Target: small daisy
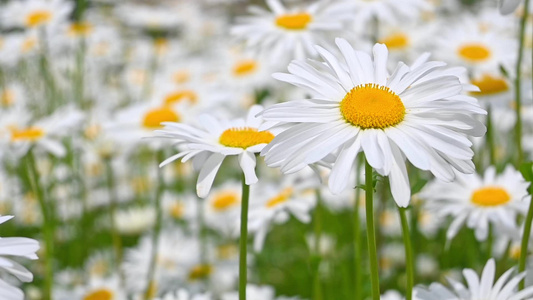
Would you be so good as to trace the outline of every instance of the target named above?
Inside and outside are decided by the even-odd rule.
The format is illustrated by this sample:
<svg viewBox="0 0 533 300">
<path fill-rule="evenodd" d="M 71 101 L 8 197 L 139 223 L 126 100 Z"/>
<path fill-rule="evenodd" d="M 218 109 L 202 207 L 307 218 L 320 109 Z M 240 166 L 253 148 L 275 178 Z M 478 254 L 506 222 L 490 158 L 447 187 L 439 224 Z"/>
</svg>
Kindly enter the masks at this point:
<svg viewBox="0 0 533 300">
<path fill-rule="evenodd" d="M 137 235 L 142 233 L 152 228 L 156 218 L 156 212 L 152 206 L 147 206 L 145 207 L 129 208 L 125 210 L 120 210 L 116 212 L 114 217 L 116 229 L 122 234 L 127 235 Z"/>
<path fill-rule="evenodd" d="M 333 193 L 340 193 L 348 186 L 357 154 L 363 151 L 369 164 L 381 175 L 389 176 L 393 198 L 399 206 L 406 207 L 409 203 L 411 193 L 405 163 L 406 158 L 417 168 L 431 171 L 436 177 L 449 181 L 455 178 L 454 168 L 463 173 L 474 173 L 471 144 L 467 137 L 484 135 L 485 127 L 472 116 L 485 113 L 475 99 L 462 94 L 464 88 L 458 77 L 456 69 L 445 69 L 442 62 L 426 61 L 426 55 L 409 67 L 401 62 L 390 76 L 386 68 L 388 53 L 386 46 L 379 44 L 374 45 L 374 58 L 363 52 L 355 51 L 343 38 L 335 40 L 342 54 L 341 59 L 317 45 L 317 50 L 327 63 L 294 61 L 288 67 L 290 74 L 274 74 L 275 78 L 303 88 L 313 95 L 313 99 L 299 100 L 278 104 L 266 109 L 262 114 L 267 123 L 262 129 L 267 129 L 272 126 L 299 122 L 277 136 L 260 154 L 266 155 L 265 162 L 272 167 L 280 167 L 283 173 L 292 173 L 320 160 L 340 148 L 329 179 L 329 186 Z"/>
<path fill-rule="evenodd" d="M 2 13 L 0 13 L 0 24 L 6 27 L 18 27 L 30 29 L 53 25 L 67 21 L 72 10 L 73 6 L 73 2 L 62 0 L 52 0 L 48 1 L 44 0 L 26 0 L 24 1 L 10 1 L 6 7 L 2 8 Z"/>
<path fill-rule="evenodd" d="M 15 256 L 22 257 L 34 260 L 38 258 L 36 253 L 39 248 L 39 244 L 38 241 L 32 239 L 19 237 L 10 237 L 6 238 L 0 238 L 0 269 L 1 273 L 6 272 L 16 277 L 23 282 L 31 282 L 33 279 L 33 274 L 24 267 L 6 256 Z M 24 299 L 24 294 L 20 289 L 8 283 L 0 278 L 0 295 L 2 295 L 3 299 L 16 300 L 20 300 Z M 12 216 L 0 216 L 0 225 L 14 217 Z"/>
<path fill-rule="evenodd" d="M 447 26 L 447 30 L 437 36 L 435 47 L 435 55 L 440 59 L 452 62 L 458 65 L 465 65 L 474 76 L 479 76 L 487 72 L 493 74 L 500 71 L 501 66 L 510 72 L 515 64 L 517 49 L 517 40 L 498 30 L 485 30 L 481 28 L 475 16 L 471 16 L 471 18 L 464 18 L 457 22 L 452 26 Z"/>
<path fill-rule="evenodd" d="M 241 205 L 241 198 L 242 188 L 239 183 L 230 181 L 225 183 L 213 191 L 204 202 L 205 220 L 207 226 L 227 237 L 235 237 L 238 233 L 238 223 L 237 221 L 240 215 Z"/>
<path fill-rule="evenodd" d="M 255 200 L 251 203 L 249 215 L 249 231 L 254 233 L 254 251 L 260 251 L 263 247 L 264 241 L 273 224 L 282 224 L 287 222 L 291 215 L 304 223 L 308 223 L 312 220 L 310 214 L 316 203 L 316 199 L 313 184 L 308 181 L 297 181 L 298 178 L 293 177 L 288 179 L 286 177 L 282 184 L 272 184 L 264 183 L 252 191 L 251 199 Z"/>
<path fill-rule="evenodd" d="M 193 157 L 193 163 L 197 166 L 202 166 L 200 171 L 196 188 L 199 197 L 204 198 L 208 195 L 217 172 L 226 156 L 238 156 L 239 163 L 245 177 L 245 184 L 250 185 L 256 183 L 258 179 L 255 173 L 256 158 L 254 154 L 259 152 L 275 137 L 271 131 L 258 131 L 259 126 L 263 123 L 262 118 L 255 116 L 262 111 L 262 106 L 252 106 L 249 111 L 246 119 L 237 119 L 229 121 L 220 121 L 208 115 L 199 116 L 202 128 L 196 128 L 189 125 L 170 122 L 162 123 L 166 127 L 162 130 L 157 130 L 158 137 L 174 139 L 179 148 L 183 150 L 167 159 L 160 164 L 161 167 L 181 158 L 183 163 Z"/>
<path fill-rule="evenodd" d="M 316 56 L 318 52 L 313 48 L 313 44 L 327 44 L 325 41 L 328 33 L 332 33 L 343 29 L 343 22 L 341 16 L 344 12 L 330 10 L 331 5 L 326 1 L 317 1 L 305 7 L 293 9 L 288 9 L 278 0 L 267 0 L 266 3 L 270 10 L 266 10 L 260 7 L 252 6 L 248 9 L 253 16 L 238 18 L 239 24 L 234 26 L 231 30 L 232 34 L 245 41 L 248 47 L 260 53 L 268 53 L 272 63 L 285 62 L 287 58 L 303 58 L 307 56 Z"/>
<path fill-rule="evenodd" d="M 464 223 L 470 228 L 474 229 L 478 240 L 484 240 L 488 237 L 489 224 L 498 227 L 504 226 L 510 229 L 517 229 L 516 219 L 517 215 L 525 215 L 530 201 L 527 191 L 529 183 L 525 181 L 520 173 L 511 166 L 507 166 L 501 175 L 496 175 L 496 169 L 491 166 L 485 172 L 483 177 L 476 174 L 458 175 L 455 182 L 447 183 L 436 180 L 427 185 L 420 194 L 421 198 L 426 200 L 428 208 L 440 217 L 452 216 L 454 219 L 447 232 L 448 239 L 453 238 Z"/>
<path fill-rule="evenodd" d="M 438 283 L 431 284 L 428 289 L 424 288 L 415 288 L 415 299 L 422 300 L 477 300 L 481 299 L 492 300 L 526 300 L 533 296 L 533 285 L 518 292 L 517 287 L 520 281 L 524 280 L 526 273 L 521 273 L 511 278 L 514 268 L 507 271 L 495 282 L 496 265 L 494 259 L 490 259 L 484 268 L 480 278 L 474 270 L 470 269 L 464 269 L 463 274 L 468 286 L 449 278 L 451 289 L 450 289 Z"/>
</svg>

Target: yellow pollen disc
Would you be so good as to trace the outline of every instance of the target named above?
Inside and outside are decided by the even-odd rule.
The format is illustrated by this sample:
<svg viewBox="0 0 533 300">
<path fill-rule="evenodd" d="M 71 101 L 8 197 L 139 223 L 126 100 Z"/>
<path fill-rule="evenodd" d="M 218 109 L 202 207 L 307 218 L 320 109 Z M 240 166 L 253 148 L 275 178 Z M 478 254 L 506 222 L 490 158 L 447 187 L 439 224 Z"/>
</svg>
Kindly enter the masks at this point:
<svg viewBox="0 0 533 300">
<path fill-rule="evenodd" d="M 109 290 L 105 289 L 102 289 L 98 290 L 91 292 L 84 297 L 83 300 L 112 300 L 113 298 L 113 292 Z"/>
<path fill-rule="evenodd" d="M 519 260 L 521 256 L 521 246 L 519 245 L 512 245 L 509 251 L 509 256 L 514 259 L 517 260 Z"/>
<path fill-rule="evenodd" d="M 388 49 L 402 49 L 408 46 L 409 44 L 409 40 L 407 36 L 405 34 L 401 33 L 395 33 L 380 40 L 380 43 L 382 43 L 386 45 Z"/>
<path fill-rule="evenodd" d="M 224 244 L 226 245 L 221 245 L 216 248 L 217 259 L 218 258 L 222 260 L 228 260 L 239 255 L 239 250 L 237 246 L 233 244 Z"/>
<path fill-rule="evenodd" d="M 207 278 L 212 272 L 213 270 L 212 266 L 205 264 L 203 265 L 199 265 L 195 266 L 190 270 L 189 275 L 189 280 L 193 281 L 195 280 Z"/>
<path fill-rule="evenodd" d="M 163 122 L 179 122 L 180 119 L 177 113 L 167 107 L 164 107 L 151 110 L 145 114 L 142 125 L 149 129 L 155 129 L 164 127 L 160 124 Z"/>
<path fill-rule="evenodd" d="M 188 71 L 184 70 L 182 71 L 178 71 L 174 73 L 173 78 L 175 83 L 181 84 L 186 82 L 189 81 L 190 77 L 190 73 Z"/>
<path fill-rule="evenodd" d="M 464 59 L 471 62 L 480 62 L 484 61 L 490 57 L 491 53 L 490 49 L 488 49 L 485 45 L 476 43 L 474 44 L 468 44 L 461 46 L 458 50 L 458 54 Z"/>
<path fill-rule="evenodd" d="M 28 127 L 30 128 L 22 129 L 17 129 L 15 128 L 11 129 L 11 140 L 14 141 L 34 141 L 38 140 L 44 136 L 44 132 L 41 128 L 35 127 Z"/>
<path fill-rule="evenodd" d="M 340 110 L 342 115 L 347 122 L 363 129 L 382 129 L 396 125 L 403 121 L 406 112 L 405 107 L 399 96 L 392 91 L 387 87 L 374 84 L 365 84 L 354 87 L 350 92 L 348 92 L 340 104 Z"/>
<path fill-rule="evenodd" d="M 224 211 L 240 203 L 239 198 L 239 197 L 236 193 L 232 192 L 222 192 L 215 196 L 214 201 L 213 199 L 212 205 L 215 211 Z"/>
<path fill-rule="evenodd" d="M 506 80 L 504 78 L 488 75 L 490 74 L 484 74 L 480 79 L 472 80 L 471 83 L 479 87 L 480 91 L 478 92 L 472 92 L 472 94 L 477 95 L 492 95 L 508 91 L 509 90 L 509 86 Z"/>
<path fill-rule="evenodd" d="M 14 92 L 8 89 L 7 89 L 0 93 L 0 104 L 4 106 L 10 106 L 14 103 L 15 99 L 15 95 Z"/>
<path fill-rule="evenodd" d="M 471 198 L 471 202 L 479 206 L 490 207 L 499 206 L 504 204 L 510 201 L 511 197 L 508 192 L 504 189 L 499 187 L 484 187 L 477 190 L 472 194 Z"/>
<path fill-rule="evenodd" d="M 274 207 L 287 201 L 291 195 L 292 193 L 292 188 L 285 188 L 282 192 L 277 195 L 269 200 L 266 204 L 267 207 L 270 208 Z"/>
<path fill-rule="evenodd" d="M 253 60 L 249 59 L 250 60 L 245 60 L 237 62 L 233 68 L 233 74 L 237 76 L 244 76 L 254 72 L 257 68 L 257 62 Z"/>
<path fill-rule="evenodd" d="M 161 53 L 165 52 L 168 48 L 169 43 L 167 39 L 162 38 L 158 38 L 154 40 L 154 46 L 155 50 L 159 53 Z"/>
<path fill-rule="evenodd" d="M 294 13 L 292 14 L 285 14 L 281 15 L 276 18 L 276 25 L 285 29 L 292 30 L 302 30 L 306 29 L 308 24 L 312 21 L 312 16 L 307 13 Z"/>
<path fill-rule="evenodd" d="M 37 44 L 37 40 L 34 38 L 30 38 L 32 37 L 25 39 L 22 44 L 21 47 L 22 52 L 25 53 L 29 52 L 35 48 Z"/>
<path fill-rule="evenodd" d="M 185 207 L 183 203 L 179 202 L 172 204 L 170 208 L 170 214 L 173 218 L 177 219 L 181 219 L 183 216 L 185 212 Z"/>
<path fill-rule="evenodd" d="M 71 24 L 69 29 L 68 32 L 71 36 L 84 36 L 89 34 L 92 30 L 92 25 L 88 23 L 82 22 L 77 22 L 72 24 Z"/>
<path fill-rule="evenodd" d="M 46 10 L 35 10 L 27 15 L 26 18 L 26 25 L 29 27 L 35 27 L 41 25 L 50 21 L 52 17 L 52 13 L 50 11 Z"/>
<path fill-rule="evenodd" d="M 164 101 L 165 105 L 171 105 L 179 102 L 186 99 L 192 102 L 196 102 L 198 98 L 197 94 L 192 90 L 181 90 L 170 93 L 166 96 Z"/>
<path fill-rule="evenodd" d="M 240 148 L 246 149 L 246 148 L 260 144 L 267 144 L 271 142 L 274 137 L 274 135 L 268 131 L 264 131 L 260 132 L 255 128 L 247 127 L 242 128 L 231 128 L 224 131 L 221 135 L 219 139 L 219 143 L 227 147 Z"/>
</svg>

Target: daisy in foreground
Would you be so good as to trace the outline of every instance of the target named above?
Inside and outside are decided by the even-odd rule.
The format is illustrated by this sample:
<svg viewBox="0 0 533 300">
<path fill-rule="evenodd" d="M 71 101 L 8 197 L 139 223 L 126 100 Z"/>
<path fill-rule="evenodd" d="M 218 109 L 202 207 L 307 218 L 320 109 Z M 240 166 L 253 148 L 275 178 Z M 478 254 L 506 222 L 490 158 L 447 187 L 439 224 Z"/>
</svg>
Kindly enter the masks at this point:
<svg viewBox="0 0 533 300">
<path fill-rule="evenodd" d="M 374 58 L 363 52 L 355 51 L 345 39 L 335 39 L 341 54 L 341 59 L 321 47 L 315 47 L 326 63 L 294 61 L 288 67 L 289 74 L 280 73 L 274 74 L 275 78 L 306 89 L 314 98 L 278 104 L 265 110 L 262 115 L 267 122 L 261 129 L 268 129 L 274 126 L 297 123 L 277 136 L 261 152 L 270 167 L 280 167 L 285 174 L 295 172 L 339 150 L 329 178 L 329 186 L 333 193 L 340 193 L 347 187 L 357 154 L 363 152 L 370 166 L 383 176 L 389 176 L 393 198 L 400 207 L 408 206 L 411 194 L 405 163 L 406 158 L 417 168 L 431 171 L 439 180 L 452 181 L 455 177 L 455 170 L 464 173 L 474 173 L 474 166 L 472 162 L 473 153 L 468 136 L 482 136 L 486 129 L 473 115 L 487 114 L 478 104 L 476 99 L 463 94 L 463 85 L 459 80 L 460 68 L 446 69 L 443 62 L 427 61 L 427 55 L 421 57 L 411 67 L 400 62 L 391 75 L 387 69 L 388 50 L 384 44 L 376 44 L 373 49 Z"/>
<path fill-rule="evenodd" d="M 271 131 L 258 131 L 259 126 L 263 123 L 262 117 L 255 117 L 263 108 L 257 105 L 250 108 L 246 119 L 237 119 L 229 121 L 218 120 L 209 115 L 203 115 L 199 117 L 200 123 L 203 128 L 196 128 L 186 124 L 171 122 L 163 122 L 164 129 L 155 131 L 159 137 L 175 139 L 177 146 L 183 150 L 167 159 L 160 164 L 161 167 L 181 158 L 183 163 L 193 157 L 193 165 L 201 167 L 197 184 L 197 193 L 199 197 L 204 198 L 208 195 L 217 172 L 226 156 L 237 155 L 241 167 L 245 177 L 246 186 L 256 183 L 258 179 L 255 173 L 256 160 L 255 153 L 259 152 L 275 137 Z"/>
<path fill-rule="evenodd" d="M 487 238 L 490 224 L 499 228 L 503 227 L 509 230 L 519 230 L 516 221 L 518 215 L 526 216 L 531 198 L 527 191 L 529 183 L 525 181 L 521 174 L 511 166 L 507 166 L 502 174 L 497 175 L 495 167 L 491 166 L 485 172 L 483 177 L 476 174 L 458 175 L 455 182 L 449 183 L 436 180 L 427 185 L 419 195 L 422 199 L 426 199 L 428 208 L 440 217 L 452 216 L 454 220 L 448 229 L 447 238 L 451 239 L 456 235 L 463 224 L 475 230 L 476 238 L 483 241 Z"/>
<path fill-rule="evenodd" d="M 496 268 L 494 259 L 491 259 L 487 262 L 480 279 L 474 270 L 468 269 L 462 270 L 468 286 L 466 286 L 459 282 L 453 280 L 449 280 L 452 288 L 450 289 L 438 283 L 432 284 L 428 289 L 420 288 L 415 288 L 416 299 L 423 300 L 476 300 L 480 299 L 493 300 L 519 300 L 532 299 L 529 297 L 533 296 L 533 285 L 518 292 L 517 287 L 520 281 L 524 280 L 526 273 L 521 273 L 511 278 L 514 268 L 513 268 L 504 273 L 499 279 L 494 283 Z"/>
</svg>

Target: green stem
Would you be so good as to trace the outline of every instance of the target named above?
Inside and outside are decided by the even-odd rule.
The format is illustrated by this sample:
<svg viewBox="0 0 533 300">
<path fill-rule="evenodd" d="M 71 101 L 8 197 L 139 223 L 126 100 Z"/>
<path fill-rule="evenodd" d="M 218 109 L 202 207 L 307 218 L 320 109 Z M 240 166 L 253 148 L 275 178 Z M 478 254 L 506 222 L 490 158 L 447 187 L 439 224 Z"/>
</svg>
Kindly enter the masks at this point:
<svg viewBox="0 0 533 300">
<path fill-rule="evenodd" d="M 373 182 L 373 170 L 369 163 L 365 159 L 365 182 L 366 186 L 365 190 L 366 200 L 366 211 L 367 233 L 368 249 L 371 275 L 372 295 L 372 300 L 379 300 L 380 298 L 379 276 L 378 261 L 376 243 L 374 219 L 373 198 L 373 193 L 374 189 Z"/>
<path fill-rule="evenodd" d="M 359 176 L 361 163 L 358 163 L 355 169 L 356 183 L 355 194 L 353 222 L 354 246 L 354 275 L 355 283 L 354 281 L 355 299 L 358 300 L 362 300 L 363 298 L 362 280 L 363 276 L 362 267 L 361 229 L 359 212 L 360 198 L 360 190 L 357 186 L 360 184 L 360 180 Z"/>
<path fill-rule="evenodd" d="M 406 288 L 406 300 L 412 300 L 412 292 L 414 284 L 414 272 L 415 270 L 414 265 L 413 254 L 409 229 L 406 213 L 407 208 L 399 207 L 399 211 L 401 222 L 403 239 L 405 248 L 406 262 L 407 283 Z"/>
<path fill-rule="evenodd" d="M 155 196 L 155 200 L 154 204 L 156 212 L 156 221 L 154 225 L 152 240 L 152 251 L 150 259 L 150 263 L 148 271 L 147 280 L 147 287 L 145 292 L 144 299 L 147 300 L 152 299 L 155 295 L 154 296 L 155 289 L 155 285 L 154 278 L 156 273 L 158 253 L 160 234 L 162 226 L 162 217 L 163 213 L 161 204 L 161 200 L 163 192 L 165 188 L 165 184 L 162 170 L 158 168 L 157 176 L 158 180 L 158 185 Z M 158 163 L 164 160 L 164 155 L 163 151 L 159 151 L 157 154 L 156 160 Z"/>
<path fill-rule="evenodd" d="M 111 230 L 111 234 L 115 257 L 115 266 L 119 273 L 119 276 L 122 286 L 124 282 L 123 274 L 120 270 L 120 266 L 122 261 L 122 243 L 120 235 L 116 226 L 116 220 L 115 220 L 117 205 L 117 196 L 115 186 L 114 178 L 114 174 L 110 158 L 105 158 L 105 162 L 107 179 L 107 186 L 110 198 L 109 213 Z"/>
<path fill-rule="evenodd" d="M 54 232 L 50 204 L 46 203 L 44 192 L 40 184 L 40 177 L 36 166 L 34 154 L 32 149 L 30 149 L 27 155 L 27 160 L 30 183 L 37 199 L 38 200 L 43 217 L 43 231 L 45 247 L 45 268 L 43 292 L 43 300 L 52 300 L 51 295 L 53 287 L 53 267 L 54 245 Z"/>
<path fill-rule="evenodd" d="M 517 162 L 518 167 L 521 163 L 523 158 L 522 135 L 522 126 L 521 105 L 522 107 L 521 98 L 521 84 L 523 52 L 525 40 L 525 35 L 527 19 L 529 14 L 529 0 L 524 0 L 523 14 L 520 21 L 519 42 L 519 50 L 516 65 L 515 93 L 516 123 L 515 130 L 516 128 L 516 143 L 518 155 Z"/>
<path fill-rule="evenodd" d="M 314 244 L 314 253 L 312 261 L 313 262 L 314 280 L 314 288 L 313 299 L 318 300 L 322 300 L 322 284 L 320 278 L 320 267 L 321 257 L 320 246 L 322 230 L 321 217 L 321 199 L 320 188 L 315 189 L 316 200 L 317 202 L 314 214 L 314 233 L 315 237 Z"/>
<path fill-rule="evenodd" d="M 249 186 L 245 182 L 245 178 L 243 173 L 242 178 L 242 190 L 241 213 L 240 238 L 240 246 L 239 269 L 239 300 L 246 300 L 247 269 L 247 246 L 248 224 L 248 217 L 249 195 Z"/>
<path fill-rule="evenodd" d="M 522 238 L 521 247 L 520 257 L 519 262 L 519 272 L 524 272 L 526 268 L 526 262 L 528 251 L 528 244 L 531 232 L 532 225 L 533 219 L 533 201 L 530 201 L 528 212 L 524 225 L 524 230 Z M 529 194 L 533 196 L 533 181 L 529 188 Z M 522 290 L 525 286 L 525 282 L 521 281 L 519 285 L 519 290 Z"/>
</svg>

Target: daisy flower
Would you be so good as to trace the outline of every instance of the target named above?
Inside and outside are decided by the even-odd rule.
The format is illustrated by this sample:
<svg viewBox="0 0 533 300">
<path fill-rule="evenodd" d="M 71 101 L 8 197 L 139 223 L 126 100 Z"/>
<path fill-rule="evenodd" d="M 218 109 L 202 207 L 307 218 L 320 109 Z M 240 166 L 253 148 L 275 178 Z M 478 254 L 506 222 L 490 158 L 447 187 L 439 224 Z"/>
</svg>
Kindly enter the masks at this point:
<svg viewBox="0 0 533 300">
<path fill-rule="evenodd" d="M 478 76 L 484 73 L 488 72 L 493 74 L 499 72 L 501 66 L 510 72 L 515 64 L 518 45 L 516 39 L 500 32 L 499 30 L 485 30 L 480 27 L 475 15 L 469 18 L 464 18 L 451 27 L 447 30 L 437 36 L 435 47 L 435 55 L 439 58 L 460 65 L 465 65 L 474 76 Z"/>
<path fill-rule="evenodd" d="M 250 108 L 246 119 L 238 119 L 227 121 L 218 120 L 209 115 L 201 115 L 199 119 L 202 128 L 198 128 L 185 124 L 170 122 L 163 123 L 165 129 L 155 131 L 159 137 L 174 139 L 179 148 L 183 150 L 167 159 L 160 164 L 161 167 L 181 158 L 183 163 L 192 158 L 194 166 L 202 166 L 200 170 L 196 189 L 199 197 L 204 198 L 208 195 L 217 172 L 226 156 L 238 156 L 239 163 L 245 177 L 245 184 L 250 185 L 256 183 L 258 179 L 255 173 L 256 158 L 254 154 L 261 151 L 274 137 L 274 133 L 270 131 L 258 131 L 259 126 L 263 123 L 262 118 L 256 116 L 263 108 L 257 105 Z"/>
<path fill-rule="evenodd" d="M 428 289 L 424 288 L 415 288 L 415 299 L 422 300 L 476 300 L 480 299 L 495 300 L 526 300 L 533 295 L 533 285 L 518 292 L 516 287 L 526 276 L 525 271 L 511 278 L 514 268 L 507 271 L 494 283 L 496 268 L 494 259 L 490 259 L 484 268 L 480 278 L 474 270 L 470 269 L 464 269 L 463 274 L 468 286 L 466 286 L 462 283 L 449 279 L 451 289 L 437 283 L 432 284 Z"/>
<path fill-rule="evenodd" d="M 485 113 L 475 99 L 462 94 L 463 86 L 459 80 L 456 69 L 444 69 L 445 62 L 426 61 L 427 55 L 419 59 L 410 67 L 401 62 L 390 76 L 386 68 L 388 51 L 384 44 L 376 44 L 373 49 L 374 59 L 364 52 L 355 51 L 345 39 L 337 39 L 336 43 L 342 54 L 340 59 L 320 46 L 315 47 L 326 63 L 294 61 L 288 67 L 290 74 L 274 74 L 275 78 L 306 89 L 314 98 L 292 101 L 275 105 L 265 110 L 262 115 L 267 122 L 261 129 L 299 122 L 278 135 L 260 154 L 265 156 L 267 165 L 280 168 L 283 173 L 292 173 L 320 160 L 339 149 L 329 180 L 329 186 L 333 193 L 341 193 L 348 185 L 357 154 L 362 151 L 370 164 L 380 175 L 389 176 L 393 198 L 399 206 L 406 207 L 409 203 L 411 193 L 405 163 L 406 158 L 417 168 L 430 171 L 438 178 L 448 181 L 455 179 L 454 169 L 466 173 L 473 173 L 474 166 L 471 160 L 474 152 L 469 148 L 472 144 L 468 139 L 469 135 L 482 136 L 486 128 L 472 116 Z"/>
<path fill-rule="evenodd" d="M 248 9 L 253 16 L 238 18 L 238 24 L 232 28 L 231 33 L 244 41 L 248 47 L 262 53 L 268 52 L 272 62 L 286 61 L 287 56 L 301 58 L 307 55 L 316 56 L 318 52 L 313 48 L 313 44 L 327 44 L 325 40 L 328 34 L 343 29 L 343 18 L 339 17 L 345 12 L 330 10 L 331 5 L 326 1 L 318 1 L 311 4 L 306 7 L 291 9 L 286 8 L 279 0 L 267 0 L 266 4 L 270 10 L 266 10 L 260 7 L 252 6 Z"/>
<path fill-rule="evenodd" d="M 477 240 L 484 240 L 488 237 L 489 224 L 498 227 L 504 226 L 510 229 L 517 229 L 516 219 L 517 215 L 525 215 L 530 201 L 527 191 L 529 183 L 524 180 L 520 172 L 516 171 L 512 166 L 507 166 L 502 174 L 497 175 L 495 167 L 491 166 L 485 172 L 483 177 L 476 174 L 459 174 L 454 182 L 448 183 L 436 180 L 427 185 L 419 196 L 426 200 L 428 208 L 440 217 L 452 216 L 454 219 L 447 232 L 448 239 L 453 238 L 463 224 L 475 230 Z"/>
<path fill-rule="evenodd" d="M 18 27 L 30 29 L 40 28 L 39 27 L 52 25 L 67 21 L 71 12 L 73 7 L 73 3 L 69 1 L 59 0 L 53 0 L 49 1 L 45 0 L 27 0 L 25 1 L 10 1 L 6 7 L 2 8 L 2 13 L 0 13 L 0 24 L 2 24 L 6 27 Z"/>
<path fill-rule="evenodd" d="M 316 203 L 316 199 L 313 187 L 315 185 L 305 181 L 299 183 L 294 177 L 291 179 L 287 179 L 281 184 L 263 184 L 253 191 L 252 199 L 255 199 L 251 204 L 249 215 L 249 231 L 254 233 L 254 251 L 260 251 L 263 247 L 264 241 L 273 224 L 282 224 L 287 222 L 291 215 L 304 223 L 308 223 L 312 220 L 310 214 Z"/>
<path fill-rule="evenodd" d="M 31 282 L 33 279 L 33 274 L 23 266 L 9 258 L 4 256 L 14 256 L 23 257 L 34 260 L 38 258 L 36 253 L 39 248 L 39 244 L 38 241 L 32 239 L 20 237 L 10 237 L 8 238 L 0 238 L 0 271 L 7 271 L 7 273 L 12 275 L 24 282 Z M 20 289 L 8 283 L 0 278 L 0 293 L 3 299 L 14 300 L 20 300 L 24 299 L 24 294 Z M 14 217 L 12 216 L 0 216 L 0 225 Z"/>
</svg>

